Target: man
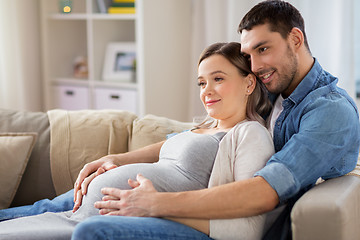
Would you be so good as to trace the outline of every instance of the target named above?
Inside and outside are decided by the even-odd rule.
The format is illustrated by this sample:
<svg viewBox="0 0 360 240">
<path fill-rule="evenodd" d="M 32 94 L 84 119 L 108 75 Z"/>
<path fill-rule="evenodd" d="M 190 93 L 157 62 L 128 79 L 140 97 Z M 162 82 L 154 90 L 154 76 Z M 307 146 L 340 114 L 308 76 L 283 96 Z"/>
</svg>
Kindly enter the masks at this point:
<svg viewBox="0 0 360 240">
<path fill-rule="evenodd" d="M 356 105 L 346 92 L 336 86 L 337 79 L 322 69 L 318 61 L 312 57 L 306 38 L 303 19 L 298 11 L 288 3 L 281 1 L 266 1 L 260 3 L 248 12 L 239 25 L 241 35 L 242 53 L 248 57 L 253 71 L 264 83 L 276 102 L 268 122 L 269 128 L 273 135 L 276 152 L 265 167 L 255 174 L 254 178 L 199 191 L 175 193 L 158 193 L 152 187 L 150 182 L 141 176 L 137 179 L 139 186 L 131 191 L 122 191 L 118 189 L 105 189 L 103 194 L 122 200 L 97 202 L 96 206 L 104 213 L 114 213 L 127 216 L 176 217 L 208 219 L 245 217 L 257 215 L 272 210 L 279 204 L 295 202 L 302 193 L 314 185 L 319 177 L 327 179 L 344 175 L 355 167 L 359 149 L 360 129 Z M 84 172 L 88 174 L 100 166 L 99 165 Z"/>
</svg>

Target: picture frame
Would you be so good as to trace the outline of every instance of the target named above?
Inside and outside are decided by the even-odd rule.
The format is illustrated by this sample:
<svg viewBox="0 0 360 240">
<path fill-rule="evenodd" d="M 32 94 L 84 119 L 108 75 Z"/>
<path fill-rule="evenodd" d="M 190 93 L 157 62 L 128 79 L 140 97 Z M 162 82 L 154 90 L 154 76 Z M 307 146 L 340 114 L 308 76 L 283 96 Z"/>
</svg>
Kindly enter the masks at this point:
<svg viewBox="0 0 360 240">
<path fill-rule="evenodd" d="M 110 42 L 107 46 L 105 56 L 103 68 L 103 80 L 106 81 L 135 82 L 136 60 L 136 46 L 135 42 Z"/>
</svg>

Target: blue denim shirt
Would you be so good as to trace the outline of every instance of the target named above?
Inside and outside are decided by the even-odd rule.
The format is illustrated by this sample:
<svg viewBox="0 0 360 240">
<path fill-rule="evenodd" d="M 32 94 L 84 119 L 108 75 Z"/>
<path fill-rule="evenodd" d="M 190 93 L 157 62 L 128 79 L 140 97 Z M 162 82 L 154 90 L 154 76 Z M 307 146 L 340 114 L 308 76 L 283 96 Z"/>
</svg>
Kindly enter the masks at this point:
<svg viewBox="0 0 360 240">
<path fill-rule="evenodd" d="M 310 71 L 288 98 L 283 101 L 283 111 L 275 122 L 274 135 L 275 154 L 271 157 L 266 166 L 254 175 L 261 176 L 276 190 L 281 202 L 293 197 L 301 190 L 313 186 L 319 177 L 327 179 L 344 175 L 355 168 L 359 152 L 360 138 L 360 129 L 358 111 L 354 102 L 343 89 L 336 86 L 338 79 L 324 71 L 316 59 Z"/>
</svg>

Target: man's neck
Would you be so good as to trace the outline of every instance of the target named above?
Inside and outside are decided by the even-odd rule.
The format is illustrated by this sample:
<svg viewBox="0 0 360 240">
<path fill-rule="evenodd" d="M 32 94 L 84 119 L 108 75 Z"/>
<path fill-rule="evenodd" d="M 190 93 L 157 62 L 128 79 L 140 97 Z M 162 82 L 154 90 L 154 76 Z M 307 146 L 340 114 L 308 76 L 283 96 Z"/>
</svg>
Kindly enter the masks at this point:
<svg viewBox="0 0 360 240">
<path fill-rule="evenodd" d="M 299 83 L 302 81 L 312 68 L 315 62 L 315 60 L 310 54 L 305 57 L 301 59 L 300 58 L 299 71 L 299 76 L 301 80 L 300 79 Z"/>
</svg>

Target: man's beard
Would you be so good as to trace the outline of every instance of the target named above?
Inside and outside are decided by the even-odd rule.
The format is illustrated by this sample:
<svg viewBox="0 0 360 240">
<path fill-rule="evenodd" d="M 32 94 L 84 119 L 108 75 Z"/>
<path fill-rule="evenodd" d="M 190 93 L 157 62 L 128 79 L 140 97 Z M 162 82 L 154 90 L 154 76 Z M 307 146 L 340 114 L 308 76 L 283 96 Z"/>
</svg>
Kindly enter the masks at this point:
<svg viewBox="0 0 360 240">
<path fill-rule="evenodd" d="M 289 63 L 286 67 L 282 68 L 288 70 L 280 76 L 274 89 L 267 89 L 272 93 L 277 94 L 284 93 L 290 86 L 293 82 L 295 78 L 296 74 L 298 70 L 298 62 L 294 54 L 291 50 L 289 46 L 288 45 L 287 58 Z"/>
</svg>

